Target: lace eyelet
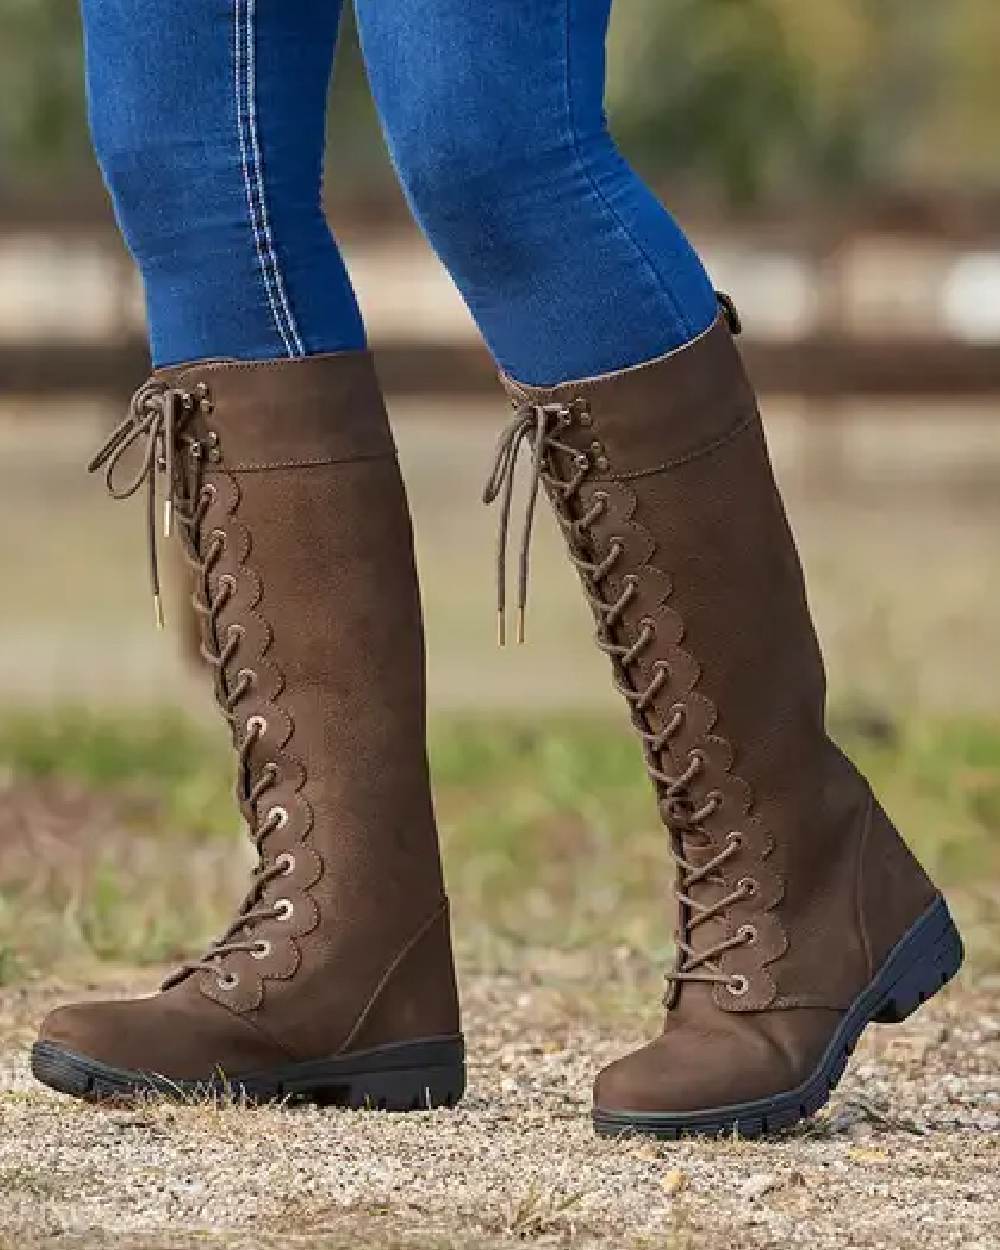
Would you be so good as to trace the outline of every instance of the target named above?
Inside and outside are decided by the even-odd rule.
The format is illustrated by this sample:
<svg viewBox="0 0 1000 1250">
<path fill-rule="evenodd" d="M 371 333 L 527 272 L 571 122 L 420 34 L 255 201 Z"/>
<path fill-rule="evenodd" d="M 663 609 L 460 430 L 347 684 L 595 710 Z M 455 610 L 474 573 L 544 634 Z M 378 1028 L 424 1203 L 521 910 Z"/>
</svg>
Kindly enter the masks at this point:
<svg viewBox="0 0 1000 1250">
<path fill-rule="evenodd" d="M 230 594 L 234 594 L 237 589 L 237 580 L 232 574 L 227 573 L 220 575 L 218 581 L 219 589 L 227 589 Z"/>
<path fill-rule="evenodd" d="M 736 997 L 740 997 L 748 993 L 750 989 L 750 983 L 749 978 L 742 974 L 735 974 L 729 977 L 727 984 L 727 988 L 730 994 Z"/>
<path fill-rule="evenodd" d="M 237 682 L 245 682 L 246 688 L 250 688 L 256 684 L 257 679 L 257 675 L 254 670 L 247 668 L 240 668 L 237 673 Z"/>
<path fill-rule="evenodd" d="M 294 914 L 294 905 L 290 899 L 282 898 L 275 901 L 273 908 L 276 919 L 287 921 L 291 920 Z"/>
<path fill-rule="evenodd" d="M 226 973 L 216 977 L 216 982 L 219 989 L 225 992 L 232 992 L 240 985 L 240 979 L 238 975 L 234 973 Z"/>
<path fill-rule="evenodd" d="M 266 819 L 268 823 L 276 819 L 275 830 L 279 830 L 285 827 L 288 823 L 290 818 L 288 810 L 284 807 L 280 805 L 275 805 L 269 811 Z"/>
<path fill-rule="evenodd" d="M 266 939 L 261 939 L 256 942 L 255 947 L 251 953 L 252 958 L 259 960 L 268 958 L 272 952 L 272 943 Z"/>
<path fill-rule="evenodd" d="M 740 831 L 730 831 L 726 837 L 726 841 L 736 847 L 742 847 L 744 840 L 744 834 Z"/>
<path fill-rule="evenodd" d="M 758 884 L 753 878 L 745 877 L 738 880 L 737 887 L 744 896 L 751 897 L 756 894 L 758 888 Z"/>
<path fill-rule="evenodd" d="M 290 876 L 294 872 L 296 865 L 295 857 L 289 853 L 282 853 L 275 859 L 275 867 L 281 869 L 281 876 L 286 877 Z"/>
<path fill-rule="evenodd" d="M 218 543 L 221 550 L 225 550 L 227 543 L 227 538 L 225 532 L 216 526 L 210 532 L 209 536 L 212 541 Z"/>
<path fill-rule="evenodd" d="M 200 493 L 207 503 L 214 503 L 217 498 L 218 492 L 216 486 L 212 483 L 204 483 L 201 488 Z"/>
<path fill-rule="evenodd" d="M 254 736 L 261 738 L 267 734 L 268 725 L 266 720 L 263 716 L 257 715 L 253 715 L 247 719 L 245 727 L 247 737 Z"/>
<path fill-rule="evenodd" d="M 226 632 L 228 640 L 237 639 L 241 639 L 245 637 L 246 631 L 243 625 L 236 623 L 232 623 L 227 628 Z"/>
<path fill-rule="evenodd" d="M 681 798 L 674 797 L 664 801 L 661 810 L 665 811 L 666 819 L 679 825 L 687 823 L 691 811 L 689 802 Z"/>
<path fill-rule="evenodd" d="M 753 925 L 745 924 L 740 926 L 737 932 L 737 936 L 742 938 L 743 942 L 748 945 L 752 945 L 757 941 L 758 935 L 757 929 Z"/>
</svg>

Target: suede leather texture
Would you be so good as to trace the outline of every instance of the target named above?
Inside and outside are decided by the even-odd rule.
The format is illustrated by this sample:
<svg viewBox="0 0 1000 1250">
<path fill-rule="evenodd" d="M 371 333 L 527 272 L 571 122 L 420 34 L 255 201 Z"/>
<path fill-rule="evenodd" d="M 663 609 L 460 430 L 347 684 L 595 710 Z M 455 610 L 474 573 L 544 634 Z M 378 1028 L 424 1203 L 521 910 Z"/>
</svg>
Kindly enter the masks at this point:
<svg viewBox="0 0 1000 1250">
<path fill-rule="evenodd" d="M 423 632 L 409 515 L 385 410 L 370 355 L 357 353 L 256 363 L 210 362 L 163 371 L 157 378 L 187 393 L 206 385 L 212 411 L 196 413 L 184 431 L 206 450 L 199 465 L 180 468 L 178 492 L 205 491 L 212 498 L 190 554 L 201 559 L 210 543 L 222 544 L 222 555 L 209 574 L 210 597 L 229 578 L 230 598 L 206 628 L 210 650 L 235 637 L 239 643 L 220 676 L 224 692 L 235 690 L 241 672 L 253 678 L 231 713 L 234 742 L 244 742 L 254 716 L 266 726 L 248 754 L 250 781 L 272 764 L 276 781 L 245 814 L 259 822 L 278 806 L 288 817 L 263 843 L 265 863 L 292 856 L 290 870 L 267 885 L 256 905 L 279 904 L 284 914 L 250 923 L 247 937 L 267 944 L 267 953 L 232 952 L 213 970 L 189 972 L 158 995 L 134 1003 L 88 1004 L 59 1010 L 44 1024 L 41 1036 L 111 1065 L 190 1079 L 324 1057 L 389 1043 L 457 1034 L 460 1026 L 449 924 L 427 768 Z"/>
<path fill-rule="evenodd" d="M 582 462 L 588 469 L 570 500 L 548 488 L 576 554 L 597 563 L 617 545 L 621 554 L 598 588 L 605 601 L 614 601 L 634 578 L 636 592 L 616 623 L 615 638 L 628 645 L 651 627 L 652 638 L 623 677 L 637 692 L 668 675 L 644 714 L 656 733 L 680 710 L 680 727 L 656 760 L 663 772 L 677 777 L 699 752 L 703 767 L 689 788 L 696 803 L 714 794 L 719 806 L 695 828 L 672 834 L 675 850 L 691 865 L 705 864 L 738 835 L 739 849 L 719 868 L 690 888 L 690 897 L 707 907 L 747 884 L 754 893 L 739 897 L 714 918 L 690 926 L 691 911 L 680 904 L 680 928 L 696 951 L 706 951 L 750 925 L 755 937 L 716 958 L 719 980 L 675 983 L 663 1037 L 601 1074 L 595 1095 L 602 1109 L 693 1110 L 759 1097 L 795 1086 L 811 1070 L 845 1010 L 870 981 L 889 949 L 934 899 L 937 893 L 873 798 L 867 783 L 826 733 L 824 671 L 796 548 L 775 482 L 756 401 L 724 317 L 689 346 L 638 368 L 545 390 L 505 381 L 514 404 L 557 405 L 573 413 L 557 437 L 570 451 L 549 452 L 550 476 L 564 482 Z M 604 512 L 581 531 L 573 525 L 602 506 Z M 744 993 L 733 993 L 726 978 L 746 977 Z"/>
</svg>

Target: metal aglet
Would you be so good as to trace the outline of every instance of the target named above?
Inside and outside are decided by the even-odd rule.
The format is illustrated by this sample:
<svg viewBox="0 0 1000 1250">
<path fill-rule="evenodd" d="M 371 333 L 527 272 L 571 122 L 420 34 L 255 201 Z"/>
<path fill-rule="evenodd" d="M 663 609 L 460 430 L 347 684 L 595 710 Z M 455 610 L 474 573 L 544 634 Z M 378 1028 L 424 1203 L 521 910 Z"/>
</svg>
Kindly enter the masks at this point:
<svg viewBox="0 0 1000 1250">
<path fill-rule="evenodd" d="M 501 609 L 498 613 L 497 621 L 498 625 L 497 640 L 499 649 L 506 647 L 506 633 L 505 612 Z"/>
<path fill-rule="evenodd" d="M 519 608 L 517 612 L 516 635 L 516 640 L 518 645 L 523 645 L 525 641 L 525 608 Z"/>
<path fill-rule="evenodd" d="M 162 631 L 165 626 L 164 612 L 161 597 L 159 593 L 154 593 L 154 611 L 156 628 Z"/>
<path fill-rule="evenodd" d="M 173 526 L 173 501 L 170 497 L 164 500 L 164 537 L 168 539 L 171 537 Z"/>
</svg>

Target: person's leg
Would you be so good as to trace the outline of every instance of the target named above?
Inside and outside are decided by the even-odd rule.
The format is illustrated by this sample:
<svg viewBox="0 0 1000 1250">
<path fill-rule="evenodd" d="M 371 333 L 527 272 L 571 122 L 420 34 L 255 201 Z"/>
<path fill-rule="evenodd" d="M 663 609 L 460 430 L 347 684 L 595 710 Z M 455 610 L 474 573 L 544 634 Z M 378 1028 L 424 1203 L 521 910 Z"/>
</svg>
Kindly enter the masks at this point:
<svg viewBox="0 0 1000 1250">
<path fill-rule="evenodd" d="M 158 365 L 206 357 L 267 358 L 364 347 L 364 330 L 348 277 L 320 206 L 327 90 L 342 0 L 285 0 L 281 4 L 242 0 L 170 0 L 150 6 L 134 0 L 82 0 L 90 119 L 94 144 L 125 238 L 144 280 L 153 360 Z"/>
<path fill-rule="evenodd" d="M 758 406 L 732 337 L 737 322 L 729 308 L 699 340 L 638 367 L 554 387 L 506 386 L 517 412 L 501 437 L 487 495 L 501 498 L 501 541 L 511 520 L 509 494 L 520 448 L 530 445 L 533 489 L 544 483 L 595 619 L 597 644 L 611 661 L 615 687 L 625 696 L 675 860 L 676 959 L 668 974 L 667 1017 L 660 1037 L 601 1071 L 595 1089 L 595 1126 L 609 1135 L 638 1132 L 667 1138 L 690 1132 L 755 1134 L 788 1126 L 825 1103 L 865 1025 L 904 1020 L 956 973 L 962 959 L 962 944 L 943 899 L 909 851 L 864 779 L 829 737 L 825 720 L 825 676 L 797 553 L 771 469 Z"/>
<path fill-rule="evenodd" d="M 525 382 L 543 384 L 633 365 L 688 341 L 711 325 L 717 310 L 712 287 L 697 256 L 674 221 L 621 156 L 609 134 L 603 109 L 606 34 L 611 0 L 506 0 L 501 4 L 470 4 L 465 0 L 358 0 L 358 16 L 368 71 L 394 162 L 416 217 L 459 288 L 502 369 Z"/>
<path fill-rule="evenodd" d="M 321 1102 L 398 1110 L 455 1103 L 464 1089 L 464 1063 L 448 916 L 428 774 L 422 620 L 408 509 L 378 380 L 367 350 L 326 350 L 354 346 L 362 336 L 356 308 L 318 207 L 323 105 L 337 5 L 329 0 L 261 3 L 262 25 L 251 0 L 167 0 L 148 9 L 116 0 L 87 0 L 92 95 L 99 143 L 122 219 L 147 279 L 157 358 L 197 358 L 154 373 L 136 392 L 127 415 L 91 462 L 118 499 L 145 487 L 152 506 L 162 493 L 167 530 L 176 527 L 191 571 L 203 656 L 237 752 L 237 796 L 258 857 L 247 894 L 220 940 L 172 974 L 157 995 L 126 1001 L 69 1005 L 49 1014 L 32 1054 L 35 1075 L 58 1090 L 91 1098 L 226 1091 L 255 1098 L 313 1097 Z M 156 594 L 156 524 L 146 515 Z M 139 476 L 124 472 L 121 456 L 132 449 Z M 115 73 L 130 84 L 119 96 Z"/>
<path fill-rule="evenodd" d="M 962 961 L 962 944 L 942 897 L 912 856 L 862 776 L 826 732 L 824 671 L 796 550 L 772 473 L 757 404 L 732 338 L 739 321 L 728 301 L 720 307 L 691 251 L 614 155 L 599 115 L 600 45 L 608 0 L 511 0 L 491 7 L 427 0 L 414 7 L 363 0 L 362 13 L 368 57 L 396 160 L 419 218 L 456 278 L 504 370 L 515 413 L 501 436 L 484 498 L 500 500 L 501 579 L 518 453 L 532 449 L 518 603 L 523 614 L 535 493 L 544 484 L 595 618 L 596 634 L 637 731 L 676 865 L 676 960 L 668 975 L 667 1020 L 658 1039 L 602 1070 L 595 1088 L 594 1126 L 605 1134 L 756 1133 L 790 1125 L 825 1102 L 866 1024 L 904 1020 L 953 975 Z"/>
</svg>

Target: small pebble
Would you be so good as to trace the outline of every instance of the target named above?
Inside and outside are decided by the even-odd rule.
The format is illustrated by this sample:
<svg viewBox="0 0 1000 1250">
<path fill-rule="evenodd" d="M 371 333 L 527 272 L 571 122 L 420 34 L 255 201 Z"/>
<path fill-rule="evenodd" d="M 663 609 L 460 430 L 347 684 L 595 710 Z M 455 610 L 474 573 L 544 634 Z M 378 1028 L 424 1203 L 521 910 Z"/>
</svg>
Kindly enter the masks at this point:
<svg viewBox="0 0 1000 1250">
<path fill-rule="evenodd" d="M 778 1187 L 778 1177 L 772 1173 L 759 1173 L 748 1178 L 741 1187 L 741 1194 L 752 1202 Z"/>
<path fill-rule="evenodd" d="M 677 1194 L 687 1186 L 687 1176 L 682 1170 L 674 1169 L 665 1174 L 661 1181 L 661 1185 L 663 1189 L 669 1196 L 673 1196 Z"/>
</svg>

